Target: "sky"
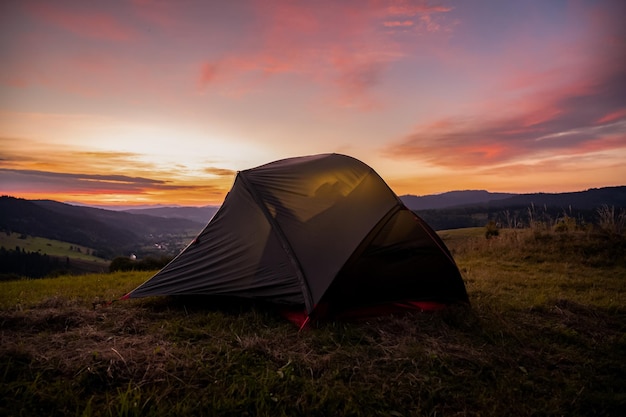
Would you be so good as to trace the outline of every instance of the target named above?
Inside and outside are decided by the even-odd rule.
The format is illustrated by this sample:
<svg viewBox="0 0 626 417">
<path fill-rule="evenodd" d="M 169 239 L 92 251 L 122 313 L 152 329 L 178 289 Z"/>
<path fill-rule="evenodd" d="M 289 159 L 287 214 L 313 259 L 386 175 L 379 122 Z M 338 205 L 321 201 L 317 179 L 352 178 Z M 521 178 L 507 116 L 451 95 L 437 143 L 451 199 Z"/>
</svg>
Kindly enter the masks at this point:
<svg viewBox="0 0 626 417">
<path fill-rule="evenodd" d="M 626 184 L 626 24 L 626 1 L 366 0 L 240 0 L 236 1 L 188 0 L 57 0 L 53 1 L 3 0 L 0 4 L 0 195 L 105 206 L 165 204 L 198 206 L 220 204 L 233 183 L 236 172 L 283 158 L 333 152 L 357 157 L 377 171 L 397 194 L 428 195 L 454 190 L 483 189 L 495 192 L 564 192 Z"/>
</svg>

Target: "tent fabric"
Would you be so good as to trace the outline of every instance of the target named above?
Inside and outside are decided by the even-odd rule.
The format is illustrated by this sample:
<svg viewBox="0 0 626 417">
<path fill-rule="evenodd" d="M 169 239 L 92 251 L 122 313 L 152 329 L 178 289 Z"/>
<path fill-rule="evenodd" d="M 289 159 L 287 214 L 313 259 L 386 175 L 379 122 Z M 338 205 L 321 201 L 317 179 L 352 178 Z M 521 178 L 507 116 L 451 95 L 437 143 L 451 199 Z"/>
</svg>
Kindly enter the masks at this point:
<svg viewBox="0 0 626 417">
<path fill-rule="evenodd" d="M 220 295 L 258 299 L 295 306 L 302 305 L 310 316 L 320 303 L 337 311 L 390 302 L 415 301 L 444 303 L 467 302 L 468 298 L 461 276 L 452 257 L 442 241 L 429 226 L 407 208 L 372 168 L 352 157 L 336 154 L 317 155 L 285 159 L 239 172 L 221 207 L 198 237 L 172 261 L 151 278 L 124 297 L 130 298 L 159 295 Z"/>
</svg>

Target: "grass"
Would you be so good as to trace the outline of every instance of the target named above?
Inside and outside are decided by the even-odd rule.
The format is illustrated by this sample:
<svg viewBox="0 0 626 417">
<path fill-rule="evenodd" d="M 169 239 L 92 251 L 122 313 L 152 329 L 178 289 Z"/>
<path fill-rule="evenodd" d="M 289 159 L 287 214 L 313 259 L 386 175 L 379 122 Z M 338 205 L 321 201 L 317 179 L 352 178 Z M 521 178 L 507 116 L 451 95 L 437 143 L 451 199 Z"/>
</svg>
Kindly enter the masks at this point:
<svg viewBox="0 0 626 417">
<path fill-rule="evenodd" d="M 68 257 L 72 259 L 78 259 L 95 262 L 108 265 L 108 261 L 92 255 L 93 249 L 78 245 L 65 242 L 38 237 L 28 236 L 24 236 L 19 233 L 2 232 L 0 235 L 0 246 L 10 250 L 14 249 L 18 246 L 28 252 L 38 252 L 42 254 L 46 254 L 51 256 L 64 257 Z"/>
<path fill-rule="evenodd" d="M 567 299 L 576 303 L 590 304 L 607 309 L 619 309 L 626 305 L 626 240 L 623 236 L 615 237 L 578 232 L 562 234 L 556 233 L 535 233 L 528 230 L 504 230 L 498 239 L 487 239 L 469 235 L 467 239 L 449 240 L 448 244 L 463 274 L 468 292 L 473 293 L 473 304 L 477 304 L 483 296 L 516 308 L 533 308 L 550 300 Z"/>
<path fill-rule="evenodd" d="M 128 292 L 149 278 L 155 271 L 132 271 L 113 274 L 106 273 L 102 274 L 68 275 L 55 278 L 33 279 L 26 279 L 2 282 L 0 286 L 1 291 L 0 298 L 0 310 L 5 311 L 14 309 L 19 310 L 36 310 L 43 305 L 54 304 L 62 308 L 64 304 L 82 307 L 88 307 L 96 303 L 100 303 L 114 300 Z"/>
<path fill-rule="evenodd" d="M 0 283 L 0 415 L 141 416 L 196 415 L 217 416 L 479 416 L 555 416 L 620 416 L 626 407 L 626 269 L 623 237 L 608 238 L 587 233 L 537 234 L 530 231 L 502 231 L 497 238 L 485 240 L 483 228 L 441 232 L 462 271 L 472 305 L 471 309 L 458 307 L 435 313 L 375 318 L 359 322 L 327 322 L 302 332 L 268 308 L 236 306 L 218 309 L 195 301 L 158 298 L 123 301 L 107 307 L 97 303 L 123 295 L 150 276 L 150 272 L 97 275 Z"/>
</svg>

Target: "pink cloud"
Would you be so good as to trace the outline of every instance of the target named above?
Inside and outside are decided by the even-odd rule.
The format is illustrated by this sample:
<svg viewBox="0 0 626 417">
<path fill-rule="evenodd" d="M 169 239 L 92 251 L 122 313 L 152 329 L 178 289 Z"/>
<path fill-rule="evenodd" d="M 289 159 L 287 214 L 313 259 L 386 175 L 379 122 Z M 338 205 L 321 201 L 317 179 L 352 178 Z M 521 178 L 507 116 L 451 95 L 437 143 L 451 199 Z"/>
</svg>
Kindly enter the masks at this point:
<svg viewBox="0 0 626 417">
<path fill-rule="evenodd" d="M 334 104 L 369 109 L 378 101 L 373 92 L 373 88 L 382 82 L 389 64 L 405 57 L 412 45 L 404 44 L 394 37 L 393 28 L 407 28 L 413 26 L 413 21 L 402 17 L 447 12 L 449 8 L 427 7 L 420 2 L 417 6 L 394 2 L 392 6 L 378 2 L 334 2 L 326 7 L 315 4 L 286 1 L 268 2 L 259 1 L 255 10 L 258 32 L 252 49 L 234 50 L 218 59 L 209 59 L 199 65 L 197 76 L 198 84 L 202 89 L 212 86 L 226 86 L 236 81 L 239 88 L 248 81 L 252 85 L 266 77 L 278 74 L 293 74 L 326 88 L 326 94 L 332 94 Z M 430 24 L 432 29 L 435 22 L 426 19 L 424 28 Z"/>
<path fill-rule="evenodd" d="M 13 87 L 20 88 L 24 88 L 30 85 L 30 81 L 29 77 L 25 77 L 23 73 L 19 75 L 3 76 L 0 77 L 0 83 Z"/>
<path fill-rule="evenodd" d="M 33 3 L 27 5 L 27 9 L 33 14 L 41 19 L 75 34 L 82 36 L 119 42 L 133 40 L 139 37 L 139 33 L 133 28 L 123 24 L 113 16 L 104 12 L 95 12 L 75 11 L 62 8 L 51 3 Z"/>
<path fill-rule="evenodd" d="M 393 1 L 391 5 L 387 6 L 384 10 L 389 15 L 395 15 L 414 16 L 420 14 L 442 13 L 449 12 L 454 9 L 449 7 L 441 6 L 433 6 L 423 2 L 413 2 L 401 0 L 399 1 Z"/>
<path fill-rule="evenodd" d="M 525 159 L 539 160 L 557 155 L 584 155 L 626 148 L 626 52 L 623 25 L 617 23 L 615 18 L 603 13 L 596 16 L 597 22 L 581 31 L 584 35 L 574 39 L 547 39 L 543 44 L 535 45 L 523 37 L 512 43 L 502 55 L 490 58 L 489 65 L 480 61 L 481 56 L 470 57 L 460 62 L 467 62 L 473 78 L 484 86 L 484 98 L 463 103 L 456 115 L 452 114 L 421 123 L 402 139 L 384 149 L 384 153 L 395 158 L 411 158 L 428 162 L 433 165 L 454 168 L 492 167 L 504 164 L 514 164 Z"/>
<path fill-rule="evenodd" d="M 157 70 L 154 63 L 144 59 L 135 59 L 135 55 L 129 55 L 122 45 L 116 44 L 114 50 L 87 42 L 67 43 L 68 47 L 45 31 L 30 31 L 16 35 L 14 41 L 21 51 L 12 59 L 8 59 L 4 67 L 4 71 L 0 71 L 0 83 L 16 88 L 34 88 L 43 87 L 57 93 L 63 93 L 75 98 L 115 97 L 122 101 L 126 100 L 139 102 L 148 98 L 152 100 L 156 95 L 161 100 L 167 99 L 170 85 L 162 82 L 162 73 Z M 169 81 L 175 78 L 176 74 L 168 73 Z M 158 62 L 157 66 L 167 66 L 171 64 Z M 186 81 L 181 74 L 181 83 Z M 129 48 L 135 48 L 136 44 L 131 44 Z"/>
<path fill-rule="evenodd" d="M 514 186 L 524 188 L 531 192 L 539 190 L 546 192 L 550 191 L 549 188 L 557 186 L 555 191 L 562 192 L 565 187 L 573 191 L 581 190 L 590 187 L 617 185 L 622 185 L 620 178 L 623 178 L 624 166 L 611 156 L 562 155 L 557 158 L 552 158 L 538 161 L 514 163 L 501 166 L 485 168 L 474 171 L 477 177 L 482 179 L 479 183 L 491 182 L 499 180 L 508 187 Z M 583 179 L 580 175 L 581 170 L 586 173 Z"/>
<path fill-rule="evenodd" d="M 173 29 L 179 25 L 178 15 L 178 8 L 175 7 L 178 3 L 165 0 L 131 0 L 133 6 L 136 14 L 142 19 L 158 26 L 163 29 Z"/>
<path fill-rule="evenodd" d="M 134 80 L 133 76 L 140 64 L 121 60 L 118 56 L 107 55 L 86 51 L 69 56 L 62 60 L 51 62 L 46 71 L 34 71 L 30 73 L 34 82 L 47 87 L 57 89 L 67 93 L 88 98 L 108 96 L 115 94 L 116 90 L 123 89 L 127 91 L 140 88 L 140 83 Z M 146 76 L 141 81 L 146 83 Z"/>
<path fill-rule="evenodd" d="M 213 81 L 215 80 L 217 73 L 217 65 L 207 62 L 206 62 L 201 65 L 200 72 L 199 81 L 201 88 L 205 87 Z"/>
<path fill-rule="evenodd" d="M 574 155 L 582 155 L 592 153 L 615 150 L 626 148 L 626 132 L 622 131 L 617 133 L 611 133 L 596 137 L 590 141 L 583 142 L 579 145 L 570 149 L 563 149 L 563 154 Z"/>
<path fill-rule="evenodd" d="M 430 15 L 424 15 L 420 17 L 420 21 L 421 21 L 428 32 L 435 32 L 440 30 L 441 26 L 435 20 L 434 21 Z"/>
<path fill-rule="evenodd" d="M 614 122 L 626 118 L 626 108 L 622 108 L 611 112 L 601 117 L 600 119 L 596 121 L 596 124 L 602 124 Z"/>
<path fill-rule="evenodd" d="M 407 20 L 403 21 L 387 21 L 382 24 L 386 27 L 409 27 L 414 25 L 414 22 L 410 20 Z"/>
<path fill-rule="evenodd" d="M 594 115 L 587 115 L 565 105 L 559 110 L 542 114 L 540 111 L 520 114 L 514 117 L 496 117 L 490 120 L 476 118 L 468 120 L 450 118 L 419 127 L 403 140 L 386 148 L 384 153 L 395 158 L 413 158 L 426 161 L 434 165 L 453 168 L 468 167 L 483 167 L 512 162 L 529 158 L 544 157 L 548 154 L 563 154 L 577 155 L 626 148 L 626 123 L 616 124 L 605 123 L 598 126 Z M 564 97 L 561 102 L 567 102 L 568 97 Z"/>
<path fill-rule="evenodd" d="M 505 100 L 500 96 L 479 105 L 475 114 L 459 117 L 451 116 L 420 124 L 413 132 L 398 142 L 387 147 L 384 152 L 392 157 L 421 159 L 435 165 L 449 167 L 482 167 L 511 163 L 528 158 L 542 158 L 548 155 L 578 155 L 626 148 L 626 84 L 622 78 L 621 66 L 614 65 L 602 72 L 595 72 L 585 77 L 581 73 L 573 81 L 555 86 L 537 84 L 531 92 L 518 98 Z M 520 80 L 519 74 L 513 77 Z"/>
</svg>

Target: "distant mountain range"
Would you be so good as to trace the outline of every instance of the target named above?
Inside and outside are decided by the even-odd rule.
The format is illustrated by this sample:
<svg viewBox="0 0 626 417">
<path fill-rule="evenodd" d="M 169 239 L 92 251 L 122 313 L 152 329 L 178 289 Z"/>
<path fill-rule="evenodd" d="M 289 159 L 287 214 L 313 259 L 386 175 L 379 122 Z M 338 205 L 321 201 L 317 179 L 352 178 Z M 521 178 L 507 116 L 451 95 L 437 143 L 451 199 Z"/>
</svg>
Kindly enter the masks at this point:
<svg viewBox="0 0 626 417">
<path fill-rule="evenodd" d="M 183 218 L 160 217 L 71 205 L 49 200 L 25 200 L 2 195 L 0 199 L 0 230 L 15 232 L 73 243 L 94 249 L 99 256 L 107 258 L 132 252 L 150 251 L 153 247 L 157 247 L 177 253 L 178 247 L 186 245 L 193 236 L 201 231 L 206 222 L 199 222 Z"/>
<path fill-rule="evenodd" d="M 154 216 L 164 218 L 180 218 L 189 220 L 203 224 L 207 224 L 220 207 L 218 206 L 206 206 L 202 207 L 157 207 L 153 208 L 131 209 L 124 210 L 124 212 L 132 214 L 140 214 Z"/>
<path fill-rule="evenodd" d="M 440 209 L 464 205 L 477 204 L 483 204 L 493 201 L 505 199 L 517 196 L 517 194 L 507 193 L 493 193 L 483 190 L 465 190 L 463 191 L 453 191 L 440 194 L 422 196 L 408 195 L 399 196 L 400 198 L 407 207 L 412 210 L 417 210 Z"/>
<path fill-rule="evenodd" d="M 619 207 L 626 207 L 626 186 L 591 189 L 585 191 L 561 193 L 532 193 L 526 194 L 504 193 L 494 193 L 483 190 L 471 190 L 453 191 L 437 194 L 421 196 L 409 195 L 400 196 L 401 201 L 410 209 L 415 211 L 428 210 L 436 210 L 474 206 L 487 207 L 497 207 L 528 206 L 532 205 L 562 208 L 574 207 L 578 209 L 589 210 L 605 205 Z M 220 206 L 188 207 L 174 206 L 170 207 L 158 206 L 159 207 L 123 210 L 127 213 L 138 214 L 169 218 L 182 218 L 206 224 L 218 210 Z"/>
<path fill-rule="evenodd" d="M 561 193 L 533 193 L 527 194 L 493 193 L 483 190 L 472 190 L 447 192 L 442 194 L 421 196 L 407 195 L 399 197 L 409 209 L 414 210 L 444 209 L 446 208 L 476 206 L 503 207 L 530 206 L 530 205 L 555 207 L 564 209 L 571 207 L 582 210 L 591 210 L 604 205 L 619 207 L 626 207 L 626 186 L 618 186 L 589 189 L 585 191 Z"/>
<path fill-rule="evenodd" d="M 626 186 L 595 188 L 580 192 L 519 194 L 491 193 L 481 190 L 458 191 L 421 197 L 411 196 L 400 197 L 405 204 L 436 230 L 483 226 L 490 221 L 513 227 L 530 224 L 530 215 L 529 210 L 533 212 L 534 220 L 549 223 L 554 222 L 565 215 L 576 218 L 578 222 L 591 223 L 597 222 L 598 216 L 597 209 L 604 205 L 620 209 L 626 208 Z"/>
<path fill-rule="evenodd" d="M 16 232 L 73 243 L 95 249 L 100 256 L 108 258 L 131 252 L 149 253 L 155 250 L 163 251 L 169 254 L 175 254 L 203 229 L 220 207 L 215 206 L 195 207 L 158 207 L 118 211 L 68 204 L 47 200 L 27 200 L 4 196 L 0 200 L 0 230 Z M 417 213 L 436 230 L 485 225 L 488 220 L 498 216 L 505 211 L 514 216 L 527 211 L 530 206 L 549 208 L 555 213 L 576 210 L 583 216 L 590 217 L 597 208 L 603 205 L 626 209 L 626 186 L 595 188 L 580 192 L 519 194 L 495 193 L 479 190 L 454 191 L 442 194 L 422 196 L 406 195 L 399 197 L 407 207 Z"/>
</svg>

